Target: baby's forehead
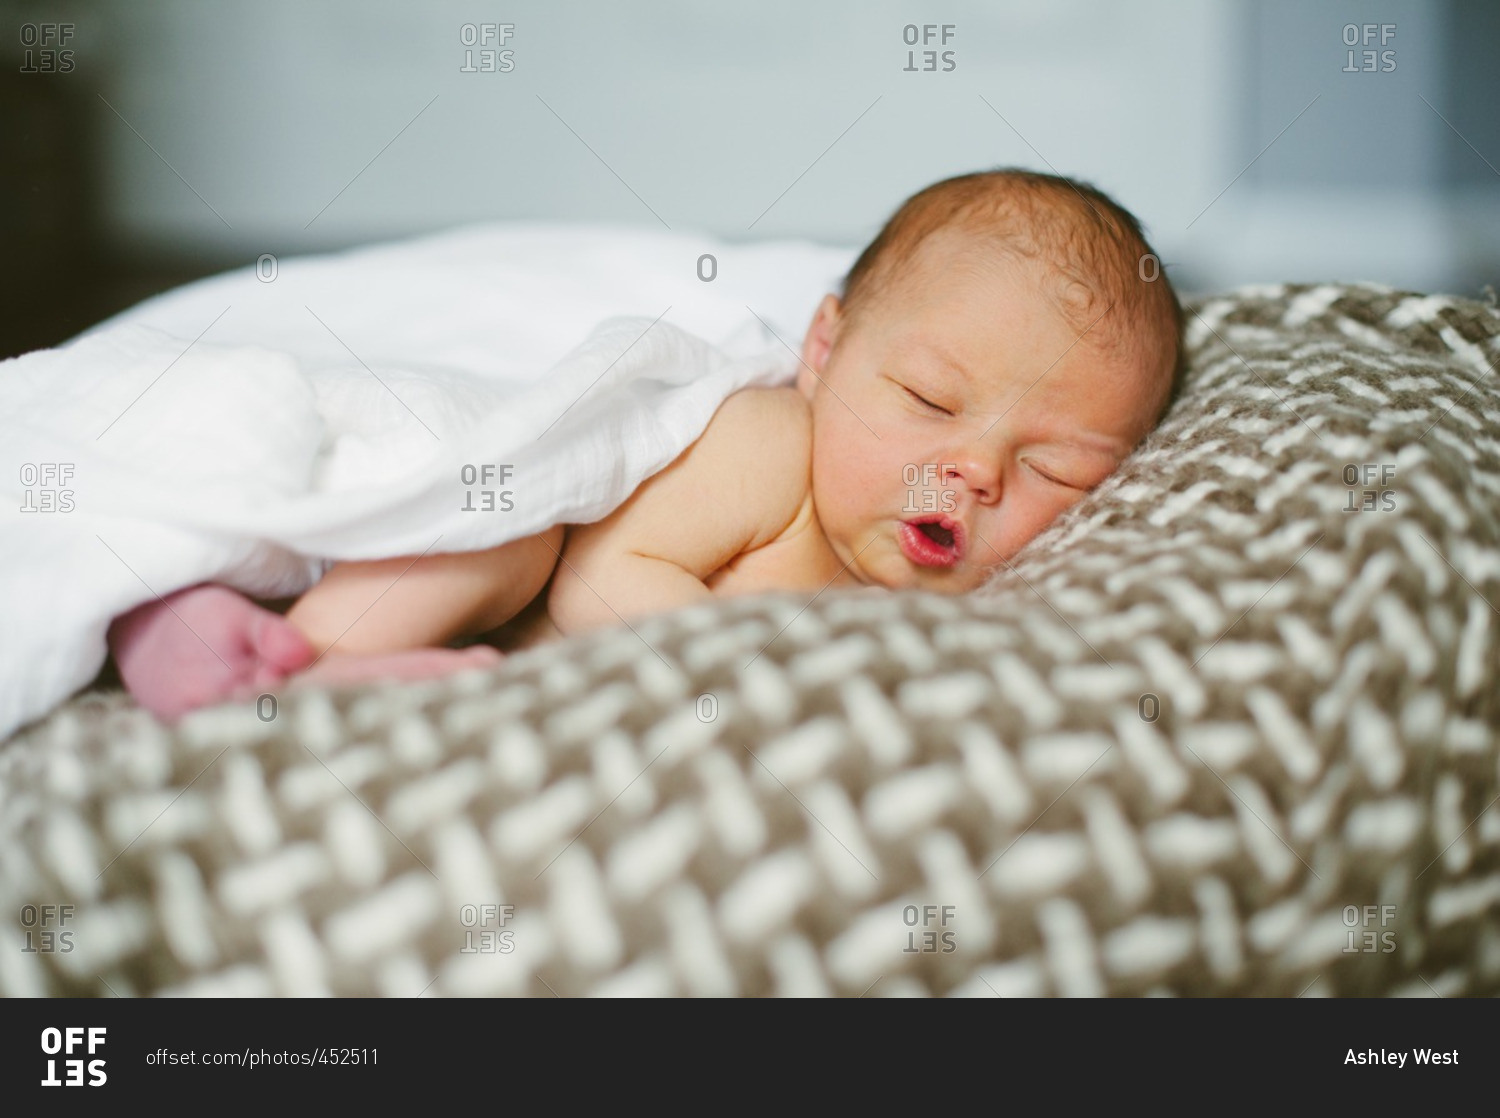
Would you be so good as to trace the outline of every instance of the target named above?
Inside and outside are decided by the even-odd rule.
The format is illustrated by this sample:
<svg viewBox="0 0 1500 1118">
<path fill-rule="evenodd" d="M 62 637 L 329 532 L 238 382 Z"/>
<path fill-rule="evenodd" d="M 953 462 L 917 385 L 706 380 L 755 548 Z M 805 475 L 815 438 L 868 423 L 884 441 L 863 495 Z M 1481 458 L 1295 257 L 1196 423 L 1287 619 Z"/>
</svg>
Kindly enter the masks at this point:
<svg viewBox="0 0 1500 1118">
<path fill-rule="evenodd" d="M 992 327 L 1011 330 L 1042 329 L 1055 323 L 1080 345 L 1086 341 L 1107 359 L 1128 351 L 1131 367 L 1144 362 L 1139 374 L 1151 380 L 1159 363 L 1154 352 L 1164 347 L 1175 350 L 1177 326 L 1167 301 L 1109 248 L 1063 253 L 1054 246 L 1019 244 L 1012 239 L 967 236 L 957 229 L 943 229 L 926 240 L 883 293 L 885 318 L 919 328 L 924 321 L 946 320 L 936 329 L 947 335 L 981 334 Z M 957 313 L 959 309 L 988 301 L 985 315 Z"/>
<path fill-rule="evenodd" d="M 1076 291 L 1081 282 L 1049 262 L 999 247 L 939 242 L 926 247 L 881 294 L 878 314 L 865 317 L 884 326 L 889 343 L 898 347 L 931 350 L 949 358 L 984 337 L 1053 328 L 1069 331 L 1075 337 L 1087 330 L 1090 320 L 1077 321 L 1088 297 Z"/>
</svg>

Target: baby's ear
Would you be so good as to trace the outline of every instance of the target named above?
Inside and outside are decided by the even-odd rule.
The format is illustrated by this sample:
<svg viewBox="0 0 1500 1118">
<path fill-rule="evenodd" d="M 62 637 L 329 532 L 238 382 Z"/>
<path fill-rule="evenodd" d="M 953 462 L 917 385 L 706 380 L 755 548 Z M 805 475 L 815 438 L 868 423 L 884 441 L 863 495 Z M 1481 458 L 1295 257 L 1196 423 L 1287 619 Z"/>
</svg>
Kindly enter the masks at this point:
<svg viewBox="0 0 1500 1118">
<path fill-rule="evenodd" d="M 819 379 L 814 374 L 821 375 L 837 336 L 842 314 L 842 307 L 838 297 L 828 293 L 822 300 L 808 328 L 803 342 L 796 386 L 805 397 L 812 399 Z"/>
</svg>

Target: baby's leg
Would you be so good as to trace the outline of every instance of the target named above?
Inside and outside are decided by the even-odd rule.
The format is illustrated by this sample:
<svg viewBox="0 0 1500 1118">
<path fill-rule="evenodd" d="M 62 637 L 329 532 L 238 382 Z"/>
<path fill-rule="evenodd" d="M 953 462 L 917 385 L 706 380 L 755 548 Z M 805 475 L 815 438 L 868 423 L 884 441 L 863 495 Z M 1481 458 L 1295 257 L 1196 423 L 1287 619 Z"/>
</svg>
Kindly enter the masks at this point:
<svg viewBox="0 0 1500 1118">
<path fill-rule="evenodd" d="M 557 562 L 565 534 L 562 524 L 541 533 L 488 550 L 341 563 L 334 567 L 289 610 L 285 618 L 302 632 L 319 655 L 371 655 L 438 646 L 493 629 L 521 612 L 546 585 Z"/>
<path fill-rule="evenodd" d="M 501 654 L 484 645 L 459 651 L 429 646 L 492 629 L 520 610 L 547 582 L 564 538 L 563 527 L 481 552 L 338 564 L 282 617 L 224 586 L 198 585 L 139 607 L 112 623 L 108 639 L 123 683 L 144 707 L 168 721 L 194 708 L 274 687 L 296 673 L 298 683 L 338 685 L 381 679 L 419 679 L 498 662 Z"/>
</svg>

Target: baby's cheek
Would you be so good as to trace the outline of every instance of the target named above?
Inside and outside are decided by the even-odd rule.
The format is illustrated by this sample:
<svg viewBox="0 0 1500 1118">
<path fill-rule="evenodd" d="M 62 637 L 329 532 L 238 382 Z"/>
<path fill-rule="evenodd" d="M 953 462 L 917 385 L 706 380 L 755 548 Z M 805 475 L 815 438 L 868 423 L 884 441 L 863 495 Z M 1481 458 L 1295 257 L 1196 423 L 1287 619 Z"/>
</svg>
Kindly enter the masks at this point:
<svg viewBox="0 0 1500 1118">
<path fill-rule="evenodd" d="M 1002 558 L 1007 561 L 1044 530 L 1060 515 L 1076 501 L 1054 495 L 1048 496 L 1031 493 L 1026 495 L 1011 494 L 1002 502 L 999 526 L 986 535 L 986 542 L 979 545 L 982 555 L 975 556 L 978 561 L 987 567 L 1002 566 Z"/>
<path fill-rule="evenodd" d="M 876 455 L 856 446 L 839 452 L 815 457 L 814 480 L 820 498 L 841 510 L 852 513 L 879 501 L 882 494 L 890 492 L 893 487 L 888 476 L 893 470 Z M 899 482 L 899 467 L 895 472 Z"/>
</svg>

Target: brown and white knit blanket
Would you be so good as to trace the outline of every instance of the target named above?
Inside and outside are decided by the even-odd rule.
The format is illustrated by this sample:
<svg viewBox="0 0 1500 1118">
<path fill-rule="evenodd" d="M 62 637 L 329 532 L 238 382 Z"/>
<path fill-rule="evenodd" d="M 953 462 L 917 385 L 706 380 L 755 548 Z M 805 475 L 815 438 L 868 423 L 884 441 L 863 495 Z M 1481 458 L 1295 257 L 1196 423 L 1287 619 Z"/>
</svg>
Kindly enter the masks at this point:
<svg viewBox="0 0 1500 1118">
<path fill-rule="evenodd" d="M 0 994 L 763 995 L 1494 994 L 1500 990 L 1500 314 L 1479 302 L 1359 285 L 1248 288 L 1190 304 L 1188 386 L 1159 431 L 1115 474 L 978 592 L 958 599 L 913 592 L 730 599 L 533 649 L 491 671 L 428 683 L 297 694 L 197 713 L 169 732 L 119 692 L 87 692 L 0 747 Z"/>
</svg>

